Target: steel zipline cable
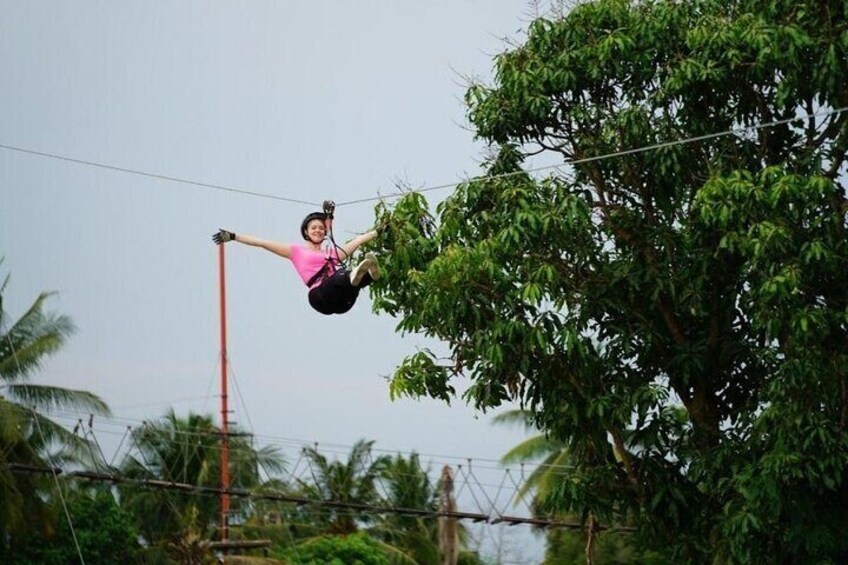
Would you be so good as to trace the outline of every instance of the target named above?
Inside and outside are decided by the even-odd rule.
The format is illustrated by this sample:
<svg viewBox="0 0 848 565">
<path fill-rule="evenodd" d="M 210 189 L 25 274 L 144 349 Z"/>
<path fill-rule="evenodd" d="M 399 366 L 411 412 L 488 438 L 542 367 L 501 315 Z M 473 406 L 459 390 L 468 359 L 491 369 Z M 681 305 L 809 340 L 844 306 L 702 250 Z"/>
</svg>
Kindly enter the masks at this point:
<svg viewBox="0 0 848 565">
<path fill-rule="evenodd" d="M 564 166 L 581 164 L 626 156 L 671 147 L 709 140 L 726 136 L 747 133 L 812 118 L 836 115 L 848 111 L 848 107 L 843 107 L 832 110 L 810 113 L 753 125 L 740 127 L 683 139 L 659 143 L 582 158 L 567 160 L 555 165 L 548 165 L 506 173 L 473 177 L 464 181 L 410 190 L 400 194 L 364 198 L 353 200 L 338 202 L 336 206 L 343 206 L 370 202 L 400 197 L 407 193 L 420 193 L 456 187 L 469 180 L 490 180 L 499 179 L 560 168 Z"/>
<path fill-rule="evenodd" d="M 315 206 L 319 206 L 319 204 L 309 201 L 279 196 L 267 193 L 253 191 L 217 184 L 208 183 L 155 173 L 96 162 L 25 148 L 0 143 L 0 148 L 27 154 L 114 171 L 143 176 L 151 178 L 233 193 L 254 197 L 277 200 L 285 202 Z"/>
<path fill-rule="evenodd" d="M 615 158 L 733 135 L 738 135 L 809 119 L 835 116 L 848 111 L 847 106 L 829 110 L 796 115 L 791 117 L 734 128 L 698 136 L 663 142 L 576 159 L 566 160 L 558 164 L 536 167 L 508 173 L 470 177 L 476 180 L 492 180 L 556 169 L 570 165 L 575 165 Z M 256 197 L 316 207 L 321 205 L 311 201 L 286 197 L 217 184 L 201 182 L 162 174 L 133 169 L 6 144 L 0 144 L 0 148 L 12 151 L 115 171 L 200 187 L 233 193 L 239 195 Z M 363 198 L 338 202 L 335 206 L 340 207 L 397 198 L 409 193 L 423 193 L 457 187 L 469 179 L 414 189 L 395 194 Z"/>
</svg>

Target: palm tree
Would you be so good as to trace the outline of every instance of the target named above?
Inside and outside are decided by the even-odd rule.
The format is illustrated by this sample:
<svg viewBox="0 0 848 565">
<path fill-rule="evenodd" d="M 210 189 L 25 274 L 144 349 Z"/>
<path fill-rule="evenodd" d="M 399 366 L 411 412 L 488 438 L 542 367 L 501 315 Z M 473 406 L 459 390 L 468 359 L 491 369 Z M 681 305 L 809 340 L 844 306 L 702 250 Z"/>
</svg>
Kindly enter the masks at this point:
<svg viewBox="0 0 848 565">
<path fill-rule="evenodd" d="M 381 516 L 375 525 L 368 530 L 370 534 L 396 550 L 395 554 L 407 555 L 413 562 L 422 565 L 439 565 L 445 562 L 443 553 L 446 549 L 462 563 L 473 564 L 482 563 L 474 552 L 468 548 L 469 536 L 467 528 L 457 520 L 450 520 L 453 547 L 447 548 L 441 545 L 439 522 L 432 516 L 426 517 L 393 512 Z M 379 480 L 384 487 L 383 505 L 397 509 L 409 509 L 435 513 L 439 510 L 445 482 L 452 481 L 448 466 L 444 468 L 441 477 L 437 482 L 432 479 L 428 470 L 422 467 L 418 454 L 414 452 L 407 458 L 399 454 L 388 460 Z"/>
<path fill-rule="evenodd" d="M 211 417 L 191 413 L 185 418 L 178 417 L 171 409 L 161 420 L 149 423 L 133 431 L 134 451 L 121 464 L 121 474 L 128 478 L 143 481 L 155 480 L 214 488 L 218 488 L 220 480 L 220 434 Z M 192 545 L 197 540 L 208 540 L 219 520 L 219 499 L 206 493 L 188 493 L 163 489 L 150 488 L 143 483 L 127 483 L 120 487 L 122 505 L 137 517 L 140 532 L 149 543 L 174 550 Z M 276 449 L 269 446 L 255 450 L 243 436 L 229 437 L 231 489 L 251 490 L 261 484 L 261 469 L 268 473 L 276 473 L 283 470 L 284 464 Z"/>
<path fill-rule="evenodd" d="M 549 508 L 550 497 L 567 477 L 572 464 L 570 453 L 565 443 L 543 434 L 537 434 L 520 443 L 500 458 L 503 463 L 537 463 L 535 470 L 526 477 L 516 493 L 516 501 L 524 500 L 527 495 L 532 493 L 531 509 L 536 517 L 550 518 L 550 513 L 542 510 Z M 588 539 L 584 533 L 558 529 L 551 529 L 546 533 L 547 547 L 545 563 L 575 563 L 583 559 L 584 554 L 593 553 L 599 562 L 627 562 L 636 565 L 643 565 L 667 562 L 663 556 L 638 548 L 631 537 L 624 535 L 601 536 L 598 545 L 590 544 L 591 550 L 584 549 Z M 500 414 L 493 418 L 493 423 L 520 425 L 528 431 L 539 431 L 534 425 L 530 413 L 522 410 L 512 410 Z M 566 521 L 575 521 L 578 516 L 562 511 L 554 514 L 556 518 Z"/>
<path fill-rule="evenodd" d="M 353 447 L 346 462 L 330 461 L 316 449 L 304 448 L 304 455 L 310 467 L 312 482 L 299 480 L 300 489 L 304 495 L 311 499 L 346 503 L 373 504 L 379 501 L 376 482 L 388 464 L 389 458 L 383 455 L 375 459 L 370 458 L 373 441 L 360 440 Z M 347 508 L 329 508 L 328 513 L 317 519 L 318 524 L 328 534 L 348 534 L 356 532 L 359 528 L 358 523 L 367 523 L 372 520 L 368 514 L 360 513 Z"/>
<path fill-rule="evenodd" d="M 422 466 L 418 455 L 414 453 L 407 458 L 401 455 L 371 458 L 372 441 L 359 440 L 353 447 L 346 461 L 330 461 L 316 449 L 303 449 L 311 471 L 309 479 L 297 481 L 300 486 L 298 494 L 309 499 L 372 505 L 394 509 L 408 509 L 435 513 L 438 509 L 439 486 Z M 433 516 L 425 517 L 393 512 L 378 515 L 358 512 L 354 509 L 328 506 L 325 511 L 313 515 L 307 510 L 293 510 L 289 524 L 297 522 L 299 531 L 308 532 L 312 536 L 303 539 L 297 547 L 304 547 L 328 536 L 345 536 L 359 531 L 374 540 L 393 564 L 440 565 L 437 523 Z M 463 563 L 480 563 L 471 552 L 465 551 L 461 553 Z M 467 539 L 467 532 L 459 525 L 459 541 L 462 546 Z M 301 527 L 305 517 L 311 518 L 312 528 Z"/>
<path fill-rule="evenodd" d="M 91 453 L 86 441 L 45 416 L 41 411 L 53 409 L 83 410 L 87 413 L 109 415 L 108 407 L 100 398 L 89 392 L 31 383 L 29 378 L 41 368 L 45 359 L 59 350 L 75 329 L 69 317 L 45 311 L 45 303 L 53 294 L 43 291 L 17 321 L 10 324 L 4 306 L 4 297 L 9 281 L 8 274 L 0 287 L 0 549 L 14 543 L 15 535 L 31 527 L 49 530 L 53 487 L 46 474 L 34 475 L 33 471 L 83 459 Z"/>
<path fill-rule="evenodd" d="M 564 470 L 570 465 L 569 452 L 565 443 L 542 434 L 537 434 L 516 445 L 501 457 L 501 462 L 506 464 L 534 462 L 538 465 L 524 480 L 516 494 L 516 502 L 523 500 L 529 493 L 533 493 L 532 504 L 534 511 L 538 511 L 544 502 L 565 476 Z M 502 425 L 519 425 L 529 432 L 539 431 L 534 425 L 530 413 L 522 410 L 511 410 L 499 414 L 493 418 L 492 423 Z"/>
<path fill-rule="evenodd" d="M 43 527 L 50 523 L 49 507 L 43 503 L 42 497 L 35 494 L 49 492 L 51 484 L 46 475 L 39 473 L 24 472 L 29 469 L 49 468 L 49 464 L 40 452 L 39 437 L 30 438 L 28 424 L 31 420 L 31 414 L 15 404 L 0 398 L 0 533 L 4 537 L 0 542 L 0 557 L 16 538 L 26 534 L 30 524 L 37 524 Z"/>
<path fill-rule="evenodd" d="M 413 453 L 407 458 L 399 455 L 387 460 L 379 481 L 385 486 L 384 495 L 384 504 L 388 507 L 436 512 L 438 504 L 438 488 L 421 465 L 418 453 Z M 372 535 L 410 556 L 414 562 L 423 565 L 436 565 L 440 564 L 437 527 L 435 520 L 397 513 L 390 513 L 382 516 L 370 531 Z"/>
<path fill-rule="evenodd" d="M 4 307 L 4 296 L 9 280 L 8 274 L 0 287 L 0 397 L 19 408 L 23 412 L 29 412 L 33 419 L 32 423 L 46 444 L 58 444 L 80 448 L 88 447 L 79 437 L 37 412 L 53 409 L 73 409 L 101 415 L 110 415 L 109 410 L 104 401 L 90 392 L 30 383 L 29 378 L 42 367 L 44 360 L 58 351 L 75 329 L 70 319 L 66 316 L 44 311 L 45 302 L 55 293 L 42 292 L 29 308 L 16 322 L 9 325 Z"/>
</svg>

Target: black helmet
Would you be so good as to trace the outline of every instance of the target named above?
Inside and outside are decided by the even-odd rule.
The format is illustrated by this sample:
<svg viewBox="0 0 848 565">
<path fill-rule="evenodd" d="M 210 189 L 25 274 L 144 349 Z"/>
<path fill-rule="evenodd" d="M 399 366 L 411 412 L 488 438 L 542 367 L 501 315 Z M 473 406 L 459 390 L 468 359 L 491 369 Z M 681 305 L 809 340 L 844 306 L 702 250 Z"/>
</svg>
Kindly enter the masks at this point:
<svg viewBox="0 0 848 565">
<path fill-rule="evenodd" d="M 301 234 L 304 240 L 309 240 L 307 229 L 310 222 L 317 219 L 318 220 L 324 221 L 327 219 L 327 215 L 322 212 L 314 212 L 307 215 L 303 221 L 301 225 Z"/>
</svg>

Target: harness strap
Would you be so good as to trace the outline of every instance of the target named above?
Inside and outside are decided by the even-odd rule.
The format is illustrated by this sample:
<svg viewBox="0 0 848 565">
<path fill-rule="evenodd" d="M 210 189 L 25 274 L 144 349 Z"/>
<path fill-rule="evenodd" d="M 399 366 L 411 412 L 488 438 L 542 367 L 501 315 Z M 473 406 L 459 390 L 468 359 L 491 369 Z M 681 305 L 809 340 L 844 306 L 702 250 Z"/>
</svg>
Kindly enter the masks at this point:
<svg viewBox="0 0 848 565">
<path fill-rule="evenodd" d="M 319 280 L 327 277 L 328 266 L 332 263 L 329 257 L 319 271 L 314 274 L 307 282 L 307 286 L 310 288 Z"/>
<path fill-rule="evenodd" d="M 307 287 L 311 288 L 318 280 L 322 280 L 328 278 L 332 274 L 328 271 L 334 272 L 339 269 L 330 269 L 333 265 L 333 260 L 332 253 L 335 251 L 336 257 L 336 261 L 340 263 L 340 259 L 336 250 L 332 249 L 328 249 L 324 264 L 307 282 Z"/>
</svg>

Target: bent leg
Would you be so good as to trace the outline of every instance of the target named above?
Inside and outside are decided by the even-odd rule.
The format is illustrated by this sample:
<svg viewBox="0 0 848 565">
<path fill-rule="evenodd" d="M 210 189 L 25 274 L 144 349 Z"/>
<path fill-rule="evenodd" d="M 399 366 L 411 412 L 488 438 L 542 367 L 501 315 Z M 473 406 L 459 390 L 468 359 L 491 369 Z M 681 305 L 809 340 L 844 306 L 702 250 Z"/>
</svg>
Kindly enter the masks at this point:
<svg viewBox="0 0 848 565">
<path fill-rule="evenodd" d="M 369 285 L 373 281 L 379 279 L 380 275 L 379 265 L 375 255 L 369 252 L 365 254 L 365 258 L 354 268 L 350 275 L 351 284 L 357 288 L 362 288 Z"/>
</svg>

